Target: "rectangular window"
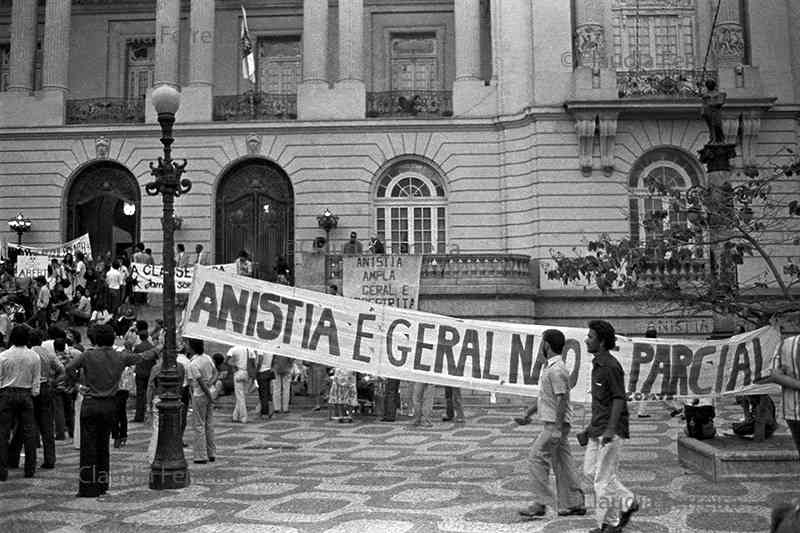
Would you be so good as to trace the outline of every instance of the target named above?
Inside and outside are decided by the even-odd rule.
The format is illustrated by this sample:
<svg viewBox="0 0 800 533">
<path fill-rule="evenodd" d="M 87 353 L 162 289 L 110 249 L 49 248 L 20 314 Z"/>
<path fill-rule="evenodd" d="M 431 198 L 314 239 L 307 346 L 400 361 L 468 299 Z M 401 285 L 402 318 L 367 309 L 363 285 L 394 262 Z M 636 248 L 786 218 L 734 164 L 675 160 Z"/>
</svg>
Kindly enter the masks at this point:
<svg viewBox="0 0 800 533">
<path fill-rule="evenodd" d="M 155 79 L 155 39 L 147 38 L 149 39 L 134 39 L 127 42 L 126 65 L 127 76 L 126 93 L 126 98 L 133 100 L 143 99 L 149 89 L 153 86 Z"/>
<path fill-rule="evenodd" d="M 441 89 L 441 82 L 439 74 L 439 61 L 438 56 L 439 44 L 434 33 L 418 33 L 414 34 L 396 34 L 391 36 L 390 51 L 390 59 L 391 91 L 435 91 Z"/>
<path fill-rule="evenodd" d="M 695 28 L 696 11 L 693 3 L 689 2 L 684 6 L 671 9 L 660 8 L 656 10 L 651 8 L 643 8 L 638 12 L 632 8 L 616 8 L 613 19 L 613 47 L 616 70 L 626 71 L 631 70 L 692 70 L 696 67 Z"/>
<path fill-rule="evenodd" d="M 301 44 L 299 36 L 280 36 L 276 37 L 263 37 L 258 39 L 257 56 L 257 80 L 260 92 L 273 94 L 296 94 L 298 85 L 302 79 Z"/>
<path fill-rule="evenodd" d="M 412 207 L 394 207 L 388 208 L 390 216 L 388 229 L 385 213 L 387 208 L 376 208 L 376 233 L 381 240 L 386 243 L 387 251 L 393 254 L 401 254 L 410 253 L 417 254 L 446 253 L 446 209 L 442 207 L 429 207 L 416 206 Z"/>
<path fill-rule="evenodd" d="M 0 92 L 6 92 L 9 82 L 9 68 L 10 46 L 8 43 L 0 44 Z"/>
</svg>

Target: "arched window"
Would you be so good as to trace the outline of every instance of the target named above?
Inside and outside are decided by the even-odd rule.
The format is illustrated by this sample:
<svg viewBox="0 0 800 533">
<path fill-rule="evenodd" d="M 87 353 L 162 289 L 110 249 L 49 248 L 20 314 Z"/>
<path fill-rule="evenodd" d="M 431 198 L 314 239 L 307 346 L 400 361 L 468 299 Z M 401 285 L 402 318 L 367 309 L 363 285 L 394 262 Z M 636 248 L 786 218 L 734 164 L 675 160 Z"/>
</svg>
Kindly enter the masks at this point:
<svg viewBox="0 0 800 533">
<path fill-rule="evenodd" d="M 416 254 L 437 253 L 446 253 L 446 197 L 440 176 L 434 169 L 423 163 L 415 161 L 394 164 L 383 174 L 379 180 L 375 196 L 375 229 L 378 236 L 386 245 L 387 253 L 397 254 L 412 253 Z"/>
<path fill-rule="evenodd" d="M 700 182 L 700 168 L 690 156 L 678 150 L 663 147 L 644 154 L 634 165 L 631 170 L 629 184 L 631 196 L 629 202 L 631 239 L 632 243 L 649 247 L 654 246 L 662 241 L 666 231 L 685 227 L 688 223 L 687 214 L 673 197 L 659 192 L 665 188 L 674 191 L 685 191 Z"/>
</svg>

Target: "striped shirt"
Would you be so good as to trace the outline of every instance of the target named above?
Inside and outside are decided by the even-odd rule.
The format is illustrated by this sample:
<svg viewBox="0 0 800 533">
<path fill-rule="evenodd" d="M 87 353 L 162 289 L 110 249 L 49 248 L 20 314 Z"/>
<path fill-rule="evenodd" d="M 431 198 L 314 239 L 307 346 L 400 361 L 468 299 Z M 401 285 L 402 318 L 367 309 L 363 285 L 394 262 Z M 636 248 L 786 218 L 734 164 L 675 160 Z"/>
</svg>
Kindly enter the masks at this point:
<svg viewBox="0 0 800 533">
<path fill-rule="evenodd" d="M 800 379 L 800 336 L 785 338 L 773 357 L 772 368 L 783 367 L 784 371 L 786 375 L 795 379 Z M 787 387 L 782 387 L 782 398 L 784 418 L 788 420 L 800 421 L 800 390 Z"/>
</svg>

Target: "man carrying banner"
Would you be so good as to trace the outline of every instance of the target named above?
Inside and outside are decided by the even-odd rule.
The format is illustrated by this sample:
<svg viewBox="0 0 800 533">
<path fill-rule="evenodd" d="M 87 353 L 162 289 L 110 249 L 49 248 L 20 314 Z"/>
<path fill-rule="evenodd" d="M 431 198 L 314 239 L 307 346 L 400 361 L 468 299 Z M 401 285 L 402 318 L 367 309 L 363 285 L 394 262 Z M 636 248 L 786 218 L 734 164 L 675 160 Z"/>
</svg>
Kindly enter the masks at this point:
<svg viewBox="0 0 800 533">
<path fill-rule="evenodd" d="M 584 461 L 584 475 L 593 482 L 596 502 L 596 514 L 601 525 L 589 533 L 619 533 L 639 507 L 633 493 L 624 486 L 619 479 L 617 471 L 623 439 L 629 439 L 629 417 L 623 369 L 619 362 L 608 352 L 616 346 L 615 330 L 611 324 L 602 320 L 591 320 L 588 325 L 589 329 L 586 341 L 587 351 L 593 355 L 591 378 L 592 418 L 589 427 L 584 431 L 588 440 Z"/>
<path fill-rule="evenodd" d="M 533 483 L 534 503 L 527 508 L 520 511 L 521 515 L 530 518 L 542 517 L 546 513 L 545 502 L 553 502 L 553 497 L 550 485 L 549 473 L 552 466 L 556 481 L 557 501 L 557 510 L 558 516 L 585 515 L 584 496 L 575 472 L 568 438 L 571 427 L 572 411 L 570 404 L 570 378 L 561 354 L 565 344 L 565 336 L 560 330 L 548 329 L 543 334 L 539 357 L 545 360 L 539 381 L 540 393 L 533 410 L 538 412 L 539 418 L 543 424 L 543 429 L 535 441 L 529 453 L 529 462 Z"/>
</svg>

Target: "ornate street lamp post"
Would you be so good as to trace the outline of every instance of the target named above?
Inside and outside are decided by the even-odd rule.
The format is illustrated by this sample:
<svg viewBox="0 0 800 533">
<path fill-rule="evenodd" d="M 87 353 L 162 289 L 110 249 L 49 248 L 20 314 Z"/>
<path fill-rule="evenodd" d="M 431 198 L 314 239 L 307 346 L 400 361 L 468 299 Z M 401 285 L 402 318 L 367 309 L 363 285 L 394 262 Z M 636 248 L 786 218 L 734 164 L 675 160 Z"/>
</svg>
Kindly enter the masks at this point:
<svg viewBox="0 0 800 533">
<path fill-rule="evenodd" d="M 323 214 L 317 217 L 319 227 L 324 230 L 326 234 L 325 251 L 325 279 L 326 291 L 330 276 L 330 264 L 329 266 L 330 258 L 330 234 L 331 230 L 337 227 L 339 217 L 332 214 L 330 210 L 326 208 Z"/>
<path fill-rule="evenodd" d="M 191 181 L 181 177 L 187 161 L 178 162 L 171 159 L 172 131 L 176 113 L 180 104 L 180 93 L 170 85 L 161 85 L 152 92 L 152 99 L 162 131 L 163 157 L 159 157 L 157 164 L 150 163 L 151 173 L 156 180 L 145 185 L 147 194 L 153 196 L 161 194 L 163 207 L 162 221 L 163 237 L 163 320 L 165 331 L 164 349 L 161 369 L 158 379 L 164 389 L 158 409 L 159 429 L 156 453 L 151 467 L 149 487 L 156 490 L 184 488 L 189 485 L 189 474 L 182 447 L 180 383 L 176 359 L 175 286 L 174 233 L 176 226 L 174 215 L 174 199 L 182 194 L 188 193 L 191 188 Z"/>
<path fill-rule="evenodd" d="M 18 237 L 18 246 L 22 246 L 22 235 L 27 232 L 31 230 L 32 223 L 30 219 L 24 217 L 21 211 L 15 218 L 8 221 L 9 228 L 17 233 Z"/>
</svg>

